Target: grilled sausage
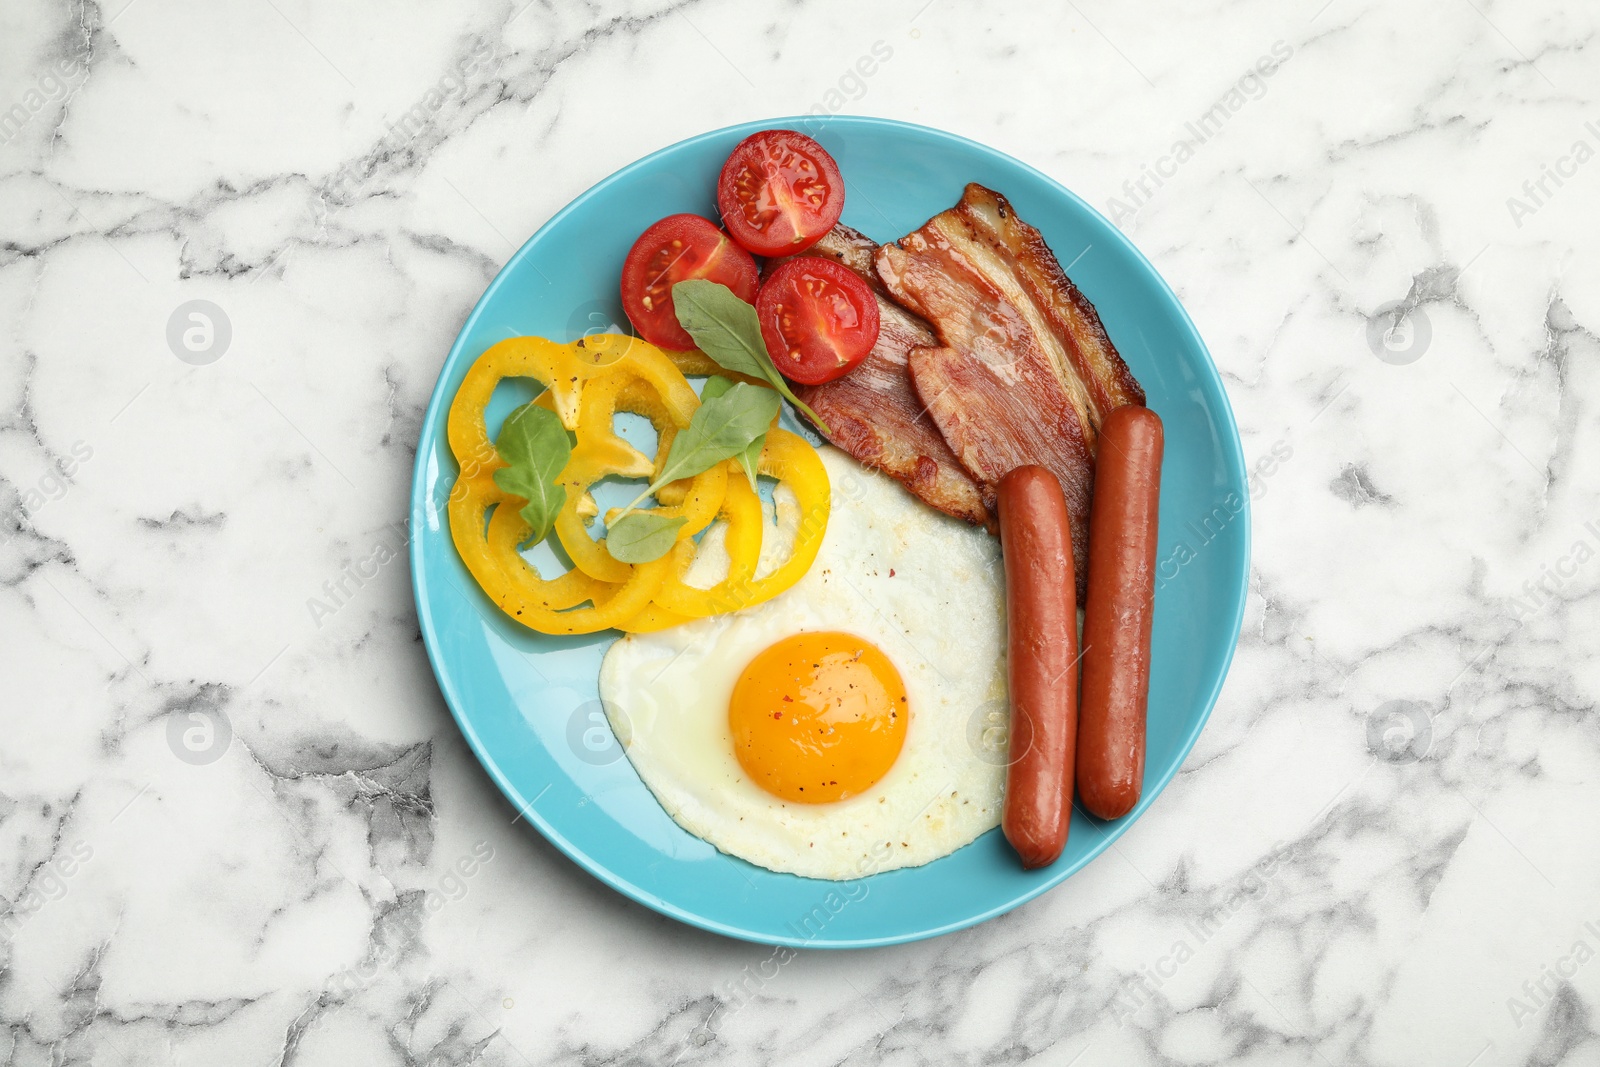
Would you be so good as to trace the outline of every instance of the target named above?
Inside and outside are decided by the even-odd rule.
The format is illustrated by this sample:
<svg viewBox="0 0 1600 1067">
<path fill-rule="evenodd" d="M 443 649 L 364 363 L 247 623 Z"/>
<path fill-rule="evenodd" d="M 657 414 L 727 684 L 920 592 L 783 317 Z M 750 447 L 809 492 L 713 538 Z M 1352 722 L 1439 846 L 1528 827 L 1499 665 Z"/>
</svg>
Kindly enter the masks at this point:
<svg viewBox="0 0 1600 1067">
<path fill-rule="evenodd" d="M 1010 754 L 1002 819 L 1003 832 L 1027 869 L 1054 863 L 1066 844 L 1072 807 L 1077 680 L 1077 618 L 1072 539 L 1064 495 L 1056 476 L 1042 466 L 1022 466 L 1003 476 L 998 488 L 998 512 L 1006 580 L 1008 623 L 1008 679 L 1011 710 Z"/>
<path fill-rule="evenodd" d="M 1102 423 L 1090 516 L 1081 703 L 1076 759 L 1077 788 L 1085 809 L 1102 819 L 1113 819 L 1129 813 L 1139 800 L 1143 783 L 1163 435 L 1161 420 L 1151 409 L 1129 404 L 1113 410 Z"/>
</svg>

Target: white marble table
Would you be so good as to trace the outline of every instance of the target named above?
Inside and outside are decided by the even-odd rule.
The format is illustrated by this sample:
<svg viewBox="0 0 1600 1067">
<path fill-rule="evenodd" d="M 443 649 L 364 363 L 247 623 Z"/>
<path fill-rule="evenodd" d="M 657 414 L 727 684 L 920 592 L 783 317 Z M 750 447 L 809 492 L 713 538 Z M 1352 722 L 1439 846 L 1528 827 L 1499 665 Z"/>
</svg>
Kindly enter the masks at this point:
<svg viewBox="0 0 1600 1067">
<path fill-rule="evenodd" d="M 9 1064 L 1169 1064 L 1600 1064 L 1600 732 L 1595 723 L 1600 441 L 1600 55 L 1594 4 L 1476 0 L 1140 5 L 930 2 L 313 4 L 305 0 L 6 0 L 0 13 L 0 794 L 0 1012 Z M 766 964 L 771 951 L 682 928 L 604 889 L 519 824 L 464 747 L 439 698 L 418 640 L 401 527 L 420 415 L 449 342 L 483 286 L 523 238 L 585 186 L 649 150 L 710 127 L 813 108 L 900 117 L 975 137 L 1048 171 L 1117 219 L 1189 306 L 1226 377 L 1255 477 L 1253 590 L 1237 660 L 1215 715 L 1179 778 L 1117 847 L 1048 896 L 987 925 L 927 943 Z M 186 315 L 208 300 L 212 334 Z"/>
</svg>

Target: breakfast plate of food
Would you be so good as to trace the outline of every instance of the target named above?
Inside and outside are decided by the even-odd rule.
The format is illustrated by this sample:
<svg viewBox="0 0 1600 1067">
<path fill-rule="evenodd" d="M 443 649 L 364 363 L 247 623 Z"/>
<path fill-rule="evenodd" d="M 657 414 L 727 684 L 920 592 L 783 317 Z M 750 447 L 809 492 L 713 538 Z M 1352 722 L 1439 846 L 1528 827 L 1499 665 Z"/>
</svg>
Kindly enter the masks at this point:
<svg viewBox="0 0 1600 1067">
<path fill-rule="evenodd" d="M 810 116 L 751 123 L 694 137 L 645 157 L 595 184 L 534 233 L 486 289 L 447 355 L 421 430 L 411 498 L 411 564 L 421 632 L 443 695 L 469 745 L 518 814 L 598 880 L 665 915 L 717 933 L 778 946 L 840 948 L 900 943 L 960 929 L 1004 913 L 1069 878 L 1132 825 L 1176 773 L 1215 704 L 1240 630 L 1248 575 L 1249 491 L 1237 432 L 1217 368 L 1172 290 L 1115 227 L 1051 178 L 1003 154 L 952 134 L 883 119 Z"/>
</svg>

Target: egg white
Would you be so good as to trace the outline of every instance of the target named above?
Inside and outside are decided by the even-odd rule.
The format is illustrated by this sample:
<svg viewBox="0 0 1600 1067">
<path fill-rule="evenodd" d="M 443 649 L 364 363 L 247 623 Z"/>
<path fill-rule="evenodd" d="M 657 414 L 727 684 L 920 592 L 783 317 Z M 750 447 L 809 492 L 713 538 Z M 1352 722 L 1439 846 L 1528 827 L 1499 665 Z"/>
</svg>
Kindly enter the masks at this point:
<svg viewBox="0 0 1600 1067">
<path fill-rule="evenodd" d="M 999 822 L 1004 779 L 1003 752 L 994 752 L 991 728 L 1006 707 L 1003 574 L 997 540 L 927 507 L 886 476 L 864 469 L 833 447 L 820 450 L 832 484 L 832 511 L 819 556 L 806 576 L 790 590 L 752 609 L 616 641 L 601 665 L 600 692 L 612 726 L 638 774 L 675 822 L 720 850 L 775 871 L 838 881 L 928 862 L 965 845 Z M 831 804 L 788 803 L 760 788 L 737 763 L 728 722 L 728 700 L 744 667 L 762 650 L 793 633 L 841 630 L 872 642 L 894 663 L 905 683 L 910 713 L 903 750 L 886 776 L 862 794 Z M 769 511 L 762 561 L 770 568 L 792 545 L 800 518 L 794 496 L 780 485 Z M 726 572 L 727 558 L 715 529 L 703 541 L 688 580 L 706 586 Z"/>
</svg>

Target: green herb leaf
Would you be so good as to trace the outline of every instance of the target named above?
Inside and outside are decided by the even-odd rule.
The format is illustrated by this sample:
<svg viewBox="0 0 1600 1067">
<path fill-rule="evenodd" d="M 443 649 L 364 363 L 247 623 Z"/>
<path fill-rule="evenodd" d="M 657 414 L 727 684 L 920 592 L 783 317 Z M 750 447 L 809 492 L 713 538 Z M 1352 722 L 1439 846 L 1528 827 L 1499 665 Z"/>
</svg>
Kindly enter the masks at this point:
<svg viewBox="0 0 1600 1067">
<path fill-rule="evenodd" d="M 744 453 L 755 440 L 764 437 L 780 407 L 779 397 L 772 390 L 739 382 L 708 401 L 704 396 L 689 425 L 675 436 L 656 486 L 701 473 L 716 464 Z"/>
<path fill-rule="evenodd" d="M 765 379 L 773 368 L 763 340 L 754 307 L 739 298 L 726 286 L 703 279 L 691 279 L 672 286 L 673 305 L 680 324 L 695 340 L 698 347 L 725 369 Z"/>
<path fill-rule="evenodd" d="M 676 283 L 672 288 L 673 305 L 680 325 L 690 334 L 699 349 L 725 369 L 766 380 L 825 433 L 829 430 L 816 413 L 795 396 L 769 356 L 753 306 L 740 299 L 725 286 L 703 279 L 692 279 Z"/>
<path fill-rule="evenodd" d="M 551 410 L 529 403 L 518 409 L 505 419 L 495 444 L 496 450 L 508 466 L 494 472 L 494 481 L 502 489 L 529 501 L 519 512 L 531 529 L 531 543 L 537 543 L 546 537 L 566 500 L 566 489 L 555 481 L 571 456 L 572 442 L 559 417 Z"/>
<path fill-rule="evenodd" d="M 652 511 L 632 511 L 619 518 L 617 522 L 607 528 L 605 543 L 611 555 L 623 563 L 646 563 L 659 559 L 671 550 L 677 539 L 678 530 L 687 522 L 683 517 L 666 517 Z"/>
<path fill-rule="evenodd" d="M 759 458 L 764 446 L 767 434 L 763 431 L 745 450 L 734 457 L 748 478 L 752 490 L 758 490 L 758 468 Z M 719 376 L 711 376 L 705 382 L 701 396 L 702 402 L 718 398 L 728 392 L 736 384 L 729 379 Z"/>
</svg>

